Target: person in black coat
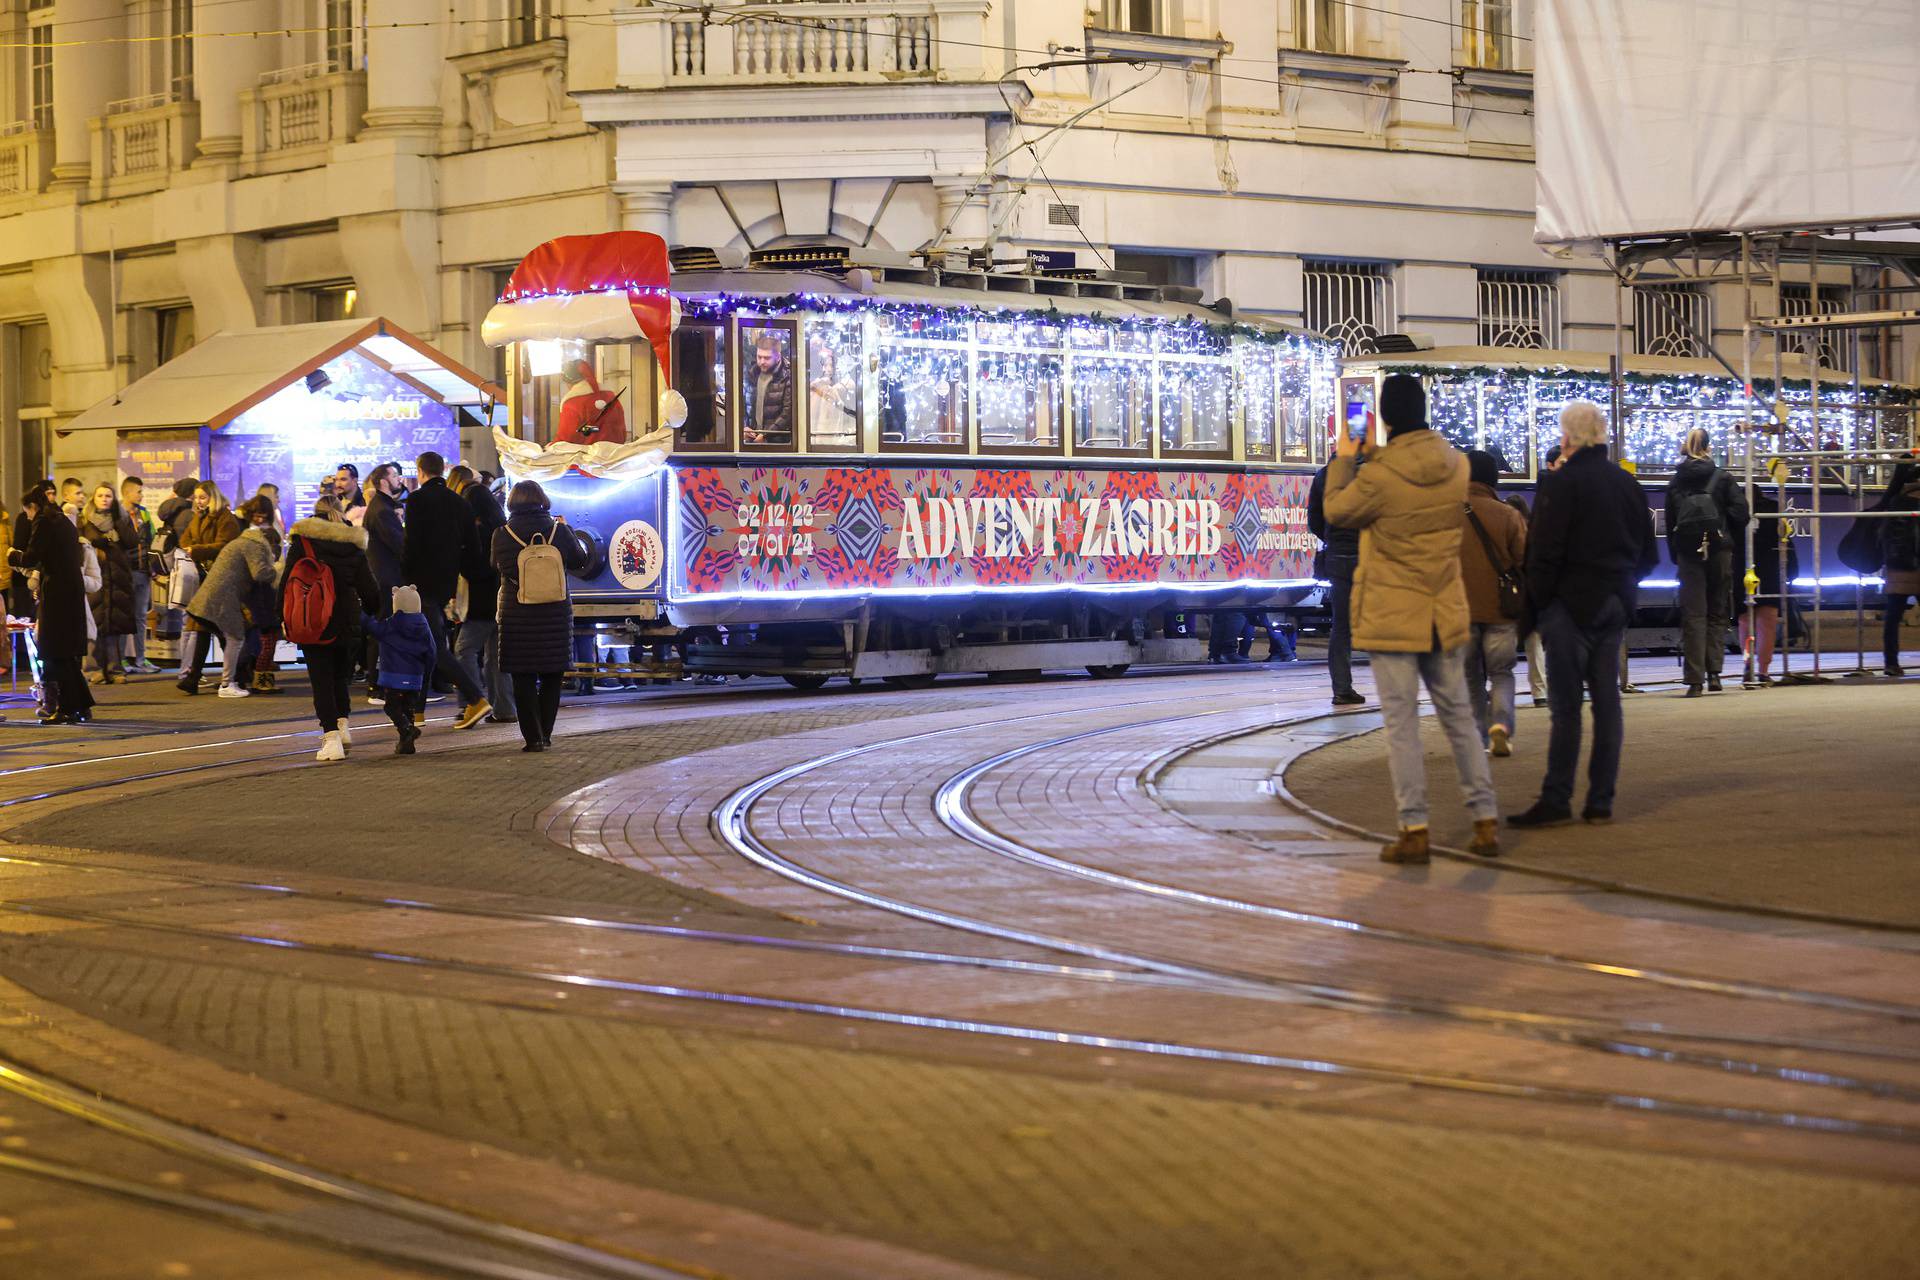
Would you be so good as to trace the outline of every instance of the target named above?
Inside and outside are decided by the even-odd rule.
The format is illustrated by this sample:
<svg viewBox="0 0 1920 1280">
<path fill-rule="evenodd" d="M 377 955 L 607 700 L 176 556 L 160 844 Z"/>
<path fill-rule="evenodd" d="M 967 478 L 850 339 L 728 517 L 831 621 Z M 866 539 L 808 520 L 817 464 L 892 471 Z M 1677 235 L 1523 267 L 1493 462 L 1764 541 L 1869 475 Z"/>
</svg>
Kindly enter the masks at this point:
<svg viewBox="0 0 1920 1280">
<path fill-rule="evenodd" d="M 53 501 L 51 486 L 36 486 L 22 498 L 22 514 L 31 521 L 26 539 L 11 550 L 9 558 L 15 568 L 39 573 L 39 619 L 36 630 L 46 695 L 45 724 L 79 724 L 91 718 L 93 703 L 81 666 L 88 647 L 88 600 L 83 577 L 83 553 L 76 527 Z"/>
<path fill-rule="evenodd" d="M 1622 639 L 1636 607 L 1639 580 L 1659 562 L 1652 517 L 1642 485 L 1608 457 L 1609 426 L 1598 406 L 1582 401 L 1567 405 L 1561 412 L 1562 463 L 1541 478 L 1527 544 L 1526 579 L 1529 606 L 1545 647 L 1551 720 L 1547 765 L 1538 802 L 1507 821 L 1519 827 L 1547 826 L 1572 821 L 1571 802 L 1581 742 L 1583 698 L 1591 698 L 1594 737 L 1583 818 L 1591 822 L 1610 822 L 1624 733 L 1619 674 Z"/>
<path fill-rule="evenodd" d="M 30 488 L 14 521 L 11 546 L 15 548 L 25 548 L 30 541 L 35 507 L 52 503 L 55 487 L 51 481 L 43 480 Z M 37 617 L 37 606 L 25 572 L 17 569 L 12 573 L 8 607 L 13 615 L 31 620 Z"/>
<path fill-rule="evenodd" d="M 80 536 L 94 548 L 101 568 L 101 588 L 89 598 L 96 631 L 94 653 L 99 683 L 126 683 L 125 665 L 136 629 L 144 624 L 134 608 L 134 577 L 141 550 L 137 532 L 112 485 L 103 483 L 95 488 L 77 524 Z"/>
<path fill-rule="evenodd" d="M 361 615 L 377 612 L 382 600 L 366 555 L 368 532 L 347 523 L 336 500 L 324 496 L 316 502 L 313 516 L 296 522 L 289 531 L 287 559 L 280 590 L 278 615 L 285 619 L 287 584 L 293 579 L 296 566 L 309 555 L 331 570 L 334 589 L 333 607 L 319 643 L 300 645 L 309 674 L 316 716 L 325 736 L 316 760 L 341 760 L 350 742 L 349 714 L 351 705 L 349 683 L 360 638 Z"/>
<path fill-rule="evenodd" d="M 386 617 L 394 587 L 406 584 L 403 563 L 405 537 L 402 516 L 403 486 L 397 465 L 388 463 L 372 468 L 365 484 L 365 498 L 358 521 L 342 506 L 342 514 L 368 534 L 366 553 L 371 571 L 380 591 L 381 605 L 375 612 L 376 617 Z M 368 676 L 369 694 L 376 703 L 383 697 L 378 678 L 377 645 L 369 637 L 361 659 Z"/>
<path fill-rule="evenodd" d="M 1689 696 L 1720 690 L 1725 637 L 1731 623 L 1736 578 L 1732 574 L 1735 543 L 1743 545 L 1749 516 L 1742 486 L 1711 460 L 1711 439 L 1704 428 L 1693 428 L 1684 439 L 1682 459 L 1666 489 L 1665 514 L 1668 541 L 1680 586 L 1684 677 Z M 1717 520 L 1688 526 L 1683 515 L 1689 499 L 1702 494 L 1710 505 Z"/>
<path fill-rule="evenodd" d="M 421 454 L 415 462 L 421 482 L 408 500 L 403 568 L 407 582 L 419 589 L 422 610 L 435 637 L 437 671 L 454 682 L 463 706 L 454 728 L 469 729 L 493 709 L 473 675 L 454 656 L 447 640 L 446 607 L 455 598 L 462 569 L 477 552 L 477 529 L 472 509 L 446 484 L 444 457 L 432 451 Z"/>
<path fill-rule="evenodd" d="M 1359 705 L 1366 701 L 1353 687 L 1351 672 L 1351 595 L 1359 558 L 1359 530 L 1329 525 L 1324 514 L 1324 497 L 1328 468 L 1323 466 L 1312 479 L 1308 501 L 1308 521 L 1310 532 L 1325 545 L 1318 575 L 1330 582 L 1329 601 L 1331 624 L 1328 645 L 1328 660 L 1334 705 Z"/>
<path fill-rule="evenodd" d="M 491 560 L 499 575 L 499 637 L 501 669 L 512 676 L 524 751 L 544 751 L 550 742 L 566 673 L 572 661 L 572 616 L 570 600 L 539 604 L 520 604 L 518 558 L 524 547 L 538 538 L 555 544 L 569 573 L 585 569 L 586 553 L 563 519 L 552 515 L 546 493 L 536 481 L 522 481 L 514 485 L 508 497 L 506 525 L 493 533 Z"/>
<path fill-rule="evenodd" d="M 506 513 L 500 501 L 471 468 L 456 465 L 449 473 L 449 484 L 468 505 L 475 519 L 477 536 L 470 559 L 461 568 L 468 590 L 468 608 L 455 640 L 455 655 L 485 688 L 494 707 L 489 719 L 505 722 L 518 719 L 511 681 L 500 670 L 497 626 L 499 575 L 492 563 L 491 550 L 494 533 L 506 524 Z"/>
</svg>

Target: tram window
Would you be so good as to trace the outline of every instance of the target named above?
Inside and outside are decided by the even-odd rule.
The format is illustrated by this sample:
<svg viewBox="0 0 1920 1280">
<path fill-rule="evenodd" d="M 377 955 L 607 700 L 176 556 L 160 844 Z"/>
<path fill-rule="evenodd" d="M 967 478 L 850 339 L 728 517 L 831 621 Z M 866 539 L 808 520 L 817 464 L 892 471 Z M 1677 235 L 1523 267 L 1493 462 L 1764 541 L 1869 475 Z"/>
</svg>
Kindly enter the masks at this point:
<svg viewBox="0 0 1920 1280">
<path fill-rule="evenodd" d="M 1272 461 L 1275 457 L 1276 399 L 1275 369 L 1276 351 L 1270 344 L 1256 342 L 1242 343 L 1236 349 L 1236 364 L 1239 380 L 1246 459 L 1256 461 Z"/>
<path fill-rule="evenodd" d="M 1161 453 L 1224 456 L 1230 452 L 1232 370 L 1223 363 L 1162 360 L 1159 367 L 1159 408 Z"/>
<path fill-rule="evenodd" d="M 881 343 L 879 378 L 881 448 L 895 451 L 965 452 L 968 444 L 968 355 L 964 348 L 894 341 Z"/>
<path fill-rule="evenodd" d="M 569 387 L 581 384 L 580 370 L 593 368 L 593 347 L 582 341 L 540 341 L 523 343 L 521 369 L 522 401 L 530 439 L 546 444 L 558 438 Z"/>
<path fill-rule="evenodd" d="M 859 447 L 862 415 L 862 325 L 858 319 L 842 320 L 811 318 L 807 325 L 808 428 L 810 447 L 816 450 L 856 451 Z"/>
<path fill-rule="evenodd" d="M 1527 459 L 1533 444 L 1529 439 L 1527 406 L 1530 391 L 1528 378 L 1503 378 L 1483 380 L 1478 391 L 1482 427 L 1479 447 L 1496 454 L 1504 461 L 1506 475 L 1528 475 Z M 1541 430 L 1547 437 L 1541 451 L 1559 441 L 1558 405 L 1554 405 L 1551 418 L 1542 419 Z"/>
<path fill-rule="evenodd" d="M 1124 453 L 1145 454 L 1149 449 L 1151 365 L 1145 360 L 1110 357 L 1075 356 L 1074 367 L 1075 450 L 1090 453 Z"/>
<path fill-rule="evenodd" d="M 1435 377 L 1428 380 L 1429 425 L 1452 445 L 1462 451 L 1480 449 L 1479 436 L 1477 383 L 1468 379 Z"/>
<path fill-rule="evenodd" d="M 1324 404 L 1316 409 L 1314 398 L 1316 365 L 1312 357 L 1302 352 L 1277 353 L 1277 375 L 1276 428 L 1280 436 L 1280 457 L 1287 462 L 1315 462 L 1314 445 L 1317 424 L 1324 424 L 1328 410 Z"/>
<path fill-rule="evenodd" d="M 1064 398 L 1063 358 L 1057 354 L 994 352 L 981 352 L 977 361 L 975 388 L 979 426 L 979 447 L 982 452 L 1005 450 L 1059 451 L 1061 446 L 1061 422 Z"/>
<path fill-rule="evenodd" d="M 724 331 L 720 326 L 684 323 L 672 336 L 673 385 L 688 401 L 688 418 L 679 431 L 677 446 L 704 449 L 725 449 L 730 442 L 727 427 L 727 375 Z"/>
<path fill-rule="evenodd" d="M 773 321 L 754 324 L 742 323 L 739 330 L 742 358 L 741 437 L 744 447 L 793 448 L 795 408 L 794 383 L 795 326 L 790 322 Z"/>
</svg>

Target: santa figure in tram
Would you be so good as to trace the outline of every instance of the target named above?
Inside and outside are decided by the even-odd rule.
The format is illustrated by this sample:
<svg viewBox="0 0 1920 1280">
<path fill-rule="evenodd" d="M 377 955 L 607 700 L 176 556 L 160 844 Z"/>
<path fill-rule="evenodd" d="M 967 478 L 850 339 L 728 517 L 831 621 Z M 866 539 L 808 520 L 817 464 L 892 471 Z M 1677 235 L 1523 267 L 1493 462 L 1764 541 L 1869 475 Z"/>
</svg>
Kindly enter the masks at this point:
<svg viewBox="0 0 1920 1280">
<path fill-rule="evenodd" d="M 556 435 L 557 442 L 586 445 L 598 443 L 625 444 L 628 438 L 626 419 L 619 392 L 609 393 L 600 388 L 590 362 L 584 359 L 572 359 L 561 369 L 566 381 Z"/>
</svg>

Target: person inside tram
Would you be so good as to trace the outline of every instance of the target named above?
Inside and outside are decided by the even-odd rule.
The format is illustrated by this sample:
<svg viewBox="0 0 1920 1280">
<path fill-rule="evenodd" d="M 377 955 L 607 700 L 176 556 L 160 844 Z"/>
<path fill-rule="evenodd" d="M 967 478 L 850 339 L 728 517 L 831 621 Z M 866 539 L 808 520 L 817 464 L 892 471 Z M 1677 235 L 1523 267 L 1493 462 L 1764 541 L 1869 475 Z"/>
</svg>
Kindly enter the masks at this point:
<svg viewBox="0 0 1920 1280">
<path fill-rule="evenodd" d="M 574 359 L 565 363 L 562 372 L 566 382 L 556 434 L 556 442 L 589 445 L 596 443 L 625 444 L 628 438 L 627 422 L 619 391 L 609 392 L 602 389 L 588 359 Z"/>
<path fill-rule="evenodd" d="M 850 367 L 846 374 L 841 374 L 838 353 L 832 345 L 822 342 L 812 346 L 811 365 L 812 377 L 809 382 L 809 411 L 812 437 L 817 443 L 856 447 L 858 442 L 856 410 L 858 402 L 858 388 Z"/>
<path fill-rule="evenodd" d="M 744 407 L 744 432 L 746 443 L 791 446 L 793 438 L 792 374 L 782 338 L 771 332 L 763 332 L 754 340 L 754 364 L 747 374 Z"/>
</svg>

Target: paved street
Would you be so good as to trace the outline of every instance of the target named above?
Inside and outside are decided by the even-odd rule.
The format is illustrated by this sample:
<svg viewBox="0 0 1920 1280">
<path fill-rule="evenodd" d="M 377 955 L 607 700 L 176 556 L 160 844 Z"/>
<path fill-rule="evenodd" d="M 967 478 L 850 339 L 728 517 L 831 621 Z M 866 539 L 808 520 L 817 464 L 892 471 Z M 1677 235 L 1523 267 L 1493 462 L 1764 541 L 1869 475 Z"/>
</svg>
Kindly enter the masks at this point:
<svg viewBox="0 0 1920 1280">
<path fill-rule="evenodd" d="M 761 681 L 570 699 L 551 753 L 524 756 L 510 727 L 454 733 L 440 703 L 417 758 L 393 758 L 385 718 L 366 708 L 346 764 L 315 766 L 303 690 L 242 701 L 179 697 L 163 679 L 105 690 L 98 723 L 76 729 L 0 723 L 0 1182 L 0 1270 L 10 1276 L 418 1275 L 502 1265 L 553 1276 L 1909 1276 L 1920 1242 L 1920 984 L 1904 790 L 1875 781 L 1920 706 L 1920 685 L 1884 682 L 1677 699 L 1665 661 L 1640 671 L 1618 825 L 1508 837 L 1508 866 L 1439 856 L 1430 868 L 1385 868 L 1368 834 L 1392 824 L 1372 709 L 1329 715 L 1320 666 L 1144 671 L 1121 680 L 943 681 L 933 689 L 792 691 Z M 1530 709 L 1496 778 L 1509 811 L 1532 799 L 1545 716 Z M 1775 732 L 1801 719 L 1819 728 L 1814 782 L 1784 768 Z M 1452 844 L 1450 780 L 1435 758 L 1436 836 Z M 260 1219 L 215 1218 L 201 1199 L 246 1206 Z"/>
</svg>

